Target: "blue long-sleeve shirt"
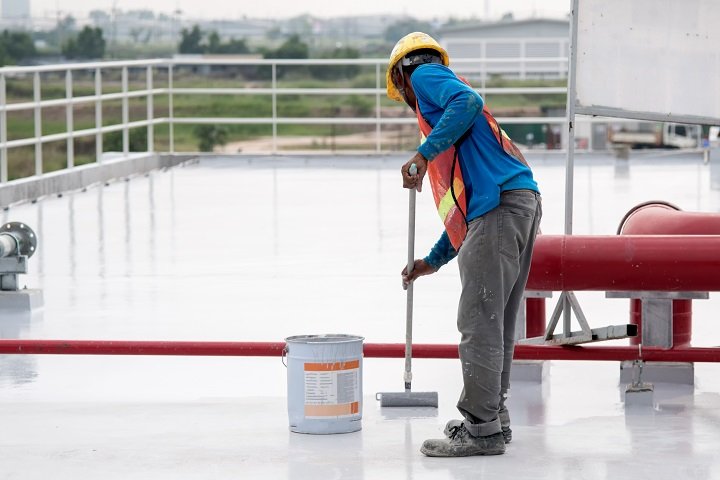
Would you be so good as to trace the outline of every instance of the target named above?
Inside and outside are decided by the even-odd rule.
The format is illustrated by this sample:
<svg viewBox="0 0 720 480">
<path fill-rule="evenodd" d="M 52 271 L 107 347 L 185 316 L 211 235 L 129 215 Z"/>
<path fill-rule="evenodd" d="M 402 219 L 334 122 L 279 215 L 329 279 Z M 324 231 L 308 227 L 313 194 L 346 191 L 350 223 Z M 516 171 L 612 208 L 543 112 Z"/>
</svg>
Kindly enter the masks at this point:
<svg viewBox="0 0 720 480">
<path fill-rule="evenodd" d="M 434 129 L 417 151 L 430 161 L 453 145 L 471 128 L 470 134 L 459 144 L 458 156 L 466 191 L 467 207 L 466 218 L 468 222 L 487 213 L 499 205 L 501 192 L 516 189 L 538 190 L 530 168 L 506 153 L 495 136 L 482 112 L 484 103 L 481 96 L 461 80 L 447 67 L 437 64 L 426 64 L 418 67 L 412 75 L 411 80 L 421 114 Z M 424 260 L 434 269 L 438 269 L 458 255 L 444 230 L 441 237 Z"/>
</svg>

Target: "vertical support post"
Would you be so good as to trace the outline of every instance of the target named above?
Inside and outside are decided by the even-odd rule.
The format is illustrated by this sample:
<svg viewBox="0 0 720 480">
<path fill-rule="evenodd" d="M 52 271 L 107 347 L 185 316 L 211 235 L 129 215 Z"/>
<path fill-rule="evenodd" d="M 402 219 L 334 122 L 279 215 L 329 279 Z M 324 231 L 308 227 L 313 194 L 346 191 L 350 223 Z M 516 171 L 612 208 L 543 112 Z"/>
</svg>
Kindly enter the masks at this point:
<svg viewBox="0 0 720 480">
<path fill-rule="evenodd" d="M 173 88 L 173 79 L 174 73 L 172 63 L 168 67 L 168 108 L 169 130 L 169 151 L 172 155 L 175 151 L 174 144 L 174 119 Z"/>
<path fill-rule="evenodd" d="M 576 78 L 578 11 L 579 0 L 571 0 L 571 13 L 570 34 L 571 40 L 569 52 L 570 56 L 568 69 L 567 112 L 568 139 L 566 165 L 565 215 L 564 234 L 572 235 L 573 220 L 574 176 L 575 129 Z M 563 292 L 561 299 L 563 303 L 563 332 L 566 337 L 571 335 L 571 308 L 569 296 Z"/>
<path fill-rule="evenodd" d="M 69 169 L 74 166 L 74 139 L 73 135 L 74 129 L 74 122 L 72 98 L 73 97 L 72 74 L 72 70 L 67 69 L 65 77 L 66 97 L 66 124 L 68 137 L 67 140 L 67 168 Z"/>
<path fill-rule="evenodd" d="M 526 40 L 521 40 L 520 43 L 520 55 L 521 61 L 519 74 L 521 79 L 527 79 L 527 68 L 526 45 Z"/>
<path fill-rule="evenodd" d="M 152 91 L 153 89 L 153 66 L 148 66 L 146 72 L 146 81 L 148 94 L 146 103 L 147 107 L 147 121 L 149 122 L 147 126 L 147 152 L 154 152 L 154 127 L 153 123 L 154 115 L 154 100 Z"/>
<path fill-rule="evenodd" d="M 526 297 L 525 322 L 525 334 L 522 338 L 530 338 L 542 336 L 544 334 L 546 327 L 546 299 L 543 297 Z"/>
<path fill-rule="evenodd" d="M 379 153 L 381 152 L 381 90 L 380 92 L 381 84 L 381 67 L 379 62 L 376 65 L 376 152 Z"/>
<path fill-rule="evenodd" d="M 35 104 L 34 109 L 34 123 L 35 145 L 35 175 L 41 175 L 43 171 L 42 133 L 42 112 L 40 104 L 41 100 L 41 89 L 40 76 L 39 72 L 35 72 L 33 78 L 33 99 Z"/>
<path fill-rule="evenodd" d="M 96 163 L 102 163 L 103 147 L 103 134 L 101 130 L 103 126 L 102 103 L 101 97 L 102 95 L 102 75 L 100 67 L 95 69 L 95 94 L 96 98 L 95 103 L 95 123 L 96 133 L 95 137 L 96 141 Z"/>
<path fill-rule="evenodd" d="M 121 81 L 122 85 L 122 103 L 123 145 L 123 156 L 126 157 L 129 155 L 129 130 L 128 126 L 129 120 L 129 109 L 128 86 L 128 67 L 124 66 L 122 69 Z"/>
<path fill-rule="evenodd" d="M 575 131 L 576 78 L 577 48 L 578 6 L 579 0 L 572 0 L 571 23 L 571 29 L 570 60 L 568 71 L 567 110 L 568 139 L 566 165 L 565 219 L 565 224 L 564 233 L 568 235 L 572 234 L 574 175 Z"/>
<path fill-rule="evenodd" d="M 7 105 L 6 96 L 6 80 L 4 75 L 0 73 L 0 183 L 6 183 L 8 180 L 8 174 L 7 139 L 7 114 L 6 109 Z"/>
<path fill-rule="evenodd" d="M 654 346 L 668 349 L 673 347 L 673 299 L 643 299 L 642 304 L 642 345 L 652 347 Z"/>
<path fill-rule="evenodd" d="M 272 152 L 273 154 L 277 153 L 277 64 L 273 62 L 272 67 L 272 82 L 271 86 L 272 92 Z"/>
</svg>

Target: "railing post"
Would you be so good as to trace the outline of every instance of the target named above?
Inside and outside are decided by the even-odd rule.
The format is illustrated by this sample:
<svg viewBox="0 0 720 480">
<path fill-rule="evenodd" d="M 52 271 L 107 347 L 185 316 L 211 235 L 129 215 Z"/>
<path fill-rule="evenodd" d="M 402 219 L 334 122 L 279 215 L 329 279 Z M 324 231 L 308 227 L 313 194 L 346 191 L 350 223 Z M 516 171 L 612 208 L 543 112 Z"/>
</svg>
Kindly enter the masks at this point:
<svg viewBox="0 0 720 480">
<path fill-rule="evenodd" d="M 272 153 L 277 153 L 277 64 L 273 62 L 272 67 Z"/>
<path fill-rule="evenodd" d="M 96 98 L 95 105 L 95 116 L 96 138 L 96 163 L 102 163 L 103 149 L 103 134 L 101 130 L 103 126 L 102 113 L 102 77 L 101 68 L 96 68 L 95 73 L 95 94 Z"/>
<path fill-rule="evenodd" d="M 122 69 L 121 83 L 122 81 L 122 102 L 123 144 L 123 156 L 126 157 L 129 155 L 129 130 L 128 126 L 129 120 L 129 109 L 128 86 L 128 67 L 124 66 Z"/>
<path fill-rule="evenodd" d="M 68 136 L 67 141 L 67 168 L 72 168 L 74 165 L 74 139 L 73 135 L 74 128 L 73 107 L 72 100 L 73 96 L 72 77 L 72 70 L 66 70 L 65 80 L 66 94 L 66 124 Z"/>
<path fill-rule="evenodd" d="M 147 118 L 148 122 L 147 131 L 147 152 L 154 152 L 154 127 L 153 123 L 154 116 L 153 93 L 152 94 L 153 86 L 153 67 L 148 65 L 146 77 L 148 94 L 147 97 Z"/>
<path fill-rule="evenodd" d="M 39 72 L 35 72 L 33 78 L 33 98 L 35 103 L 34 110 L 34 122 L 35 144 L 35 175 L 41 175 L 43 171 L 42 133 L 42 113 L 40 105 L 41 99 L 41 89 L 40 76 Z"/>
<path fill-rule="evenodd" d="M 172 155 L 175 151 L 174 146 L 174 123 L 173 88 L 173 78 L 174 72 L 172 64 L 168 64 L 168 110 L 169 144 L 169 151 Z"/>
<path fill-rule="evenodd" d="M 376 151 L 377 153 L 381 152 L 381 95 L 380 91 L 381 85 L 381 66 L 379 62 L 376 65 Z"/>
<path fill-rule="evenodd" d="M 7 115 L 6 108 L 7 104 L 6 97 L 6 80 L 4 75 L 0 74 L 0 183 L 6 183 L 8 179 L 7 137 Z"/>
</svg>

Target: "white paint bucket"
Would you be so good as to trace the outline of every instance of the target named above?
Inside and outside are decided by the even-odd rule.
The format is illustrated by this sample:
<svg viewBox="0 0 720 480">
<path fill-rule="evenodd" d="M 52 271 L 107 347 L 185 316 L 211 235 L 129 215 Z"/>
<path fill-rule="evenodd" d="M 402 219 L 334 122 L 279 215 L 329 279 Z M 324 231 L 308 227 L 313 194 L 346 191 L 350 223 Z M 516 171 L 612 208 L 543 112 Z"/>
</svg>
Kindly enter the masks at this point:
<svg viewBox="0 0 720 480">
<path fill-rule="evenodd" d="M 286 338 L 288 395 L 288 411 L 290 430 L 299 433 L 322 434 L 347 433 L 361 430 L 362 408 L 362 365 L 363 337 L 351 335 L 335 334 L 294 336 Z"/>
</svg>

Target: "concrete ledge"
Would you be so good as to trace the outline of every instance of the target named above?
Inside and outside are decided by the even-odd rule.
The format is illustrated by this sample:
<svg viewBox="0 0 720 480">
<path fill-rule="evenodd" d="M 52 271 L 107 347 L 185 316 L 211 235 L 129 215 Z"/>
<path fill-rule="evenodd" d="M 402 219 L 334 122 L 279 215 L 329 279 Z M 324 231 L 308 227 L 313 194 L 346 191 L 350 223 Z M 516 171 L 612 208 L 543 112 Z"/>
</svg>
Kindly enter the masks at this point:
<svg viewBox="0 0 720 480">
<path fill-rule="evenodd" d="M 654 386 L 650 383 L 643 383 L 636 385 L 628 385 L 626 388 L 624 400 L 626 409 L 641 408 L 650 408 L 654 406 Z"/>
<path fill-rule="evenodd" d="M 4 291 L 0 292 L 0 314 L 13 313 L 19 313 L 30 312 L 42 308 L 44 304 L 43 294 L 42 290 L 36 289 L 24 289 L 16 291 Z"/>
<path fill-rule="evenodd" d="M 197 158 L 197 155 L 173 155 L 140 153 L 127 157 L 106 160 L 99 164 L 95 163 L 89 164 L 36 176 L 11 181 L 0 186 L 0 207 L 4 208 L 19 202 L 35 200 L 45 196 L 81 189 L 93 184 L 145 173 L 156 169 L 172 167 Z"/>
<path fill-rule="evenodd" d="M 694 385 L 694 363 L 658 362 L 646 362 L 643 367 L 641 381 L 651 383 L 667 383 L 685 385 Z M 627 361 L 623 361 L 620 365 L 621 372 L 620 379 L 620 384 L 630 384 L 635 380 L 637 376 L 633 362 Z"/>
<path fill-rule="evenodd" d="M 549 370 L 549 361 L 539 360 L 517 360 L 512 362 L 512 365 L 510 378 L 511 382 L 527 382 L 542 383 L 544 379 L 548 374 Z"/>
</svg>

